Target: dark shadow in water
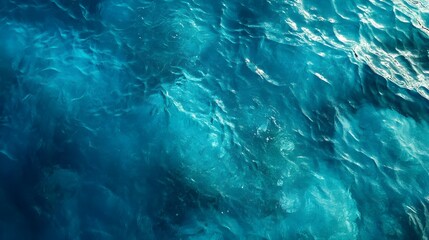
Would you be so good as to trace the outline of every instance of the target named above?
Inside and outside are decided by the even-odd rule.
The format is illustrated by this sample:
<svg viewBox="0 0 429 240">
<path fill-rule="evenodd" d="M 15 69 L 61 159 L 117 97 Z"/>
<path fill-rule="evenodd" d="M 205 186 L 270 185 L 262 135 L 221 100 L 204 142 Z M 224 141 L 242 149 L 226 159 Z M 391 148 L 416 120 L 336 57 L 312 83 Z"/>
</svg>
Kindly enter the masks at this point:
<svg viewBox="0 0 429 240">
<path fill-rule="evenodd" d="M 153 231 L 157 239 L 172 239 L 181 234 L 180 229 L 184 224 L 194 221 L 193 216 L 196 213 L 201 212 L 209 208 L 217 208 L 220 200 L 220 196 L 215 196 L 203 195 L 197 190 L 185 183 L 185 176 L 182 176 L 167 168 L 158 166 L 149 177 L 150 192 L 153 198 L 150 202 L 148 208 L 148 214 L 153 222 Z"/>
<path fill-rule="evenodd" d="M 0 66 L 0 126 L 2 123 L 2 117 L 6 117 L 3 113 L 5 106 L 10 98 L 12 97 L 11 95 L 13 91 L 14 86 L 16 85 L 17 81 L 15 74 L 9 66 Z M 0 58 L 0 61 L 4 59 Z"/>
<path fill-rule="evenodd" d="M 404 116 L 412 118 L 418 122 L 429 121 L 429 101 L 417 93 L 413 91 L 402 88 L 378 75 L 367 66 L 362 67 L 364 76 L 362 80 L 360 89 L 355 89 L 350 97 L 349 103 L 352 111 L 357 111 L 362 105 L 367 104 L 372 105 L 378 108 L 394 110 Z M 406 96 L 406 98 L 401 97 L 401 95 Z"/>
<path fill-rule="evenodd" d="M 2 200 L 0 212 L 11 211 L 10 215 L 1 215 L 0 222 L 4 222 L 8 225 L 12 225 L 10 229 L 5 229 L 1 232 L 6 235 L 1 239 L 16 239 L 16 236 L 21 236 L 27 239 L 42 239 L 39 238 L 50 224 L 49 216 L 37 210 L 46 208 L 45 202 L 37 193 L 35 189 L 42 176 L 41 167 L 30 158 L 25 162 L 13 162 L 7 158 L 0 157 L 0 164 L 1 168 L 0 177 L 1 181 L 0 186 L 2 191 L 5 196 Z"/>
</svg>

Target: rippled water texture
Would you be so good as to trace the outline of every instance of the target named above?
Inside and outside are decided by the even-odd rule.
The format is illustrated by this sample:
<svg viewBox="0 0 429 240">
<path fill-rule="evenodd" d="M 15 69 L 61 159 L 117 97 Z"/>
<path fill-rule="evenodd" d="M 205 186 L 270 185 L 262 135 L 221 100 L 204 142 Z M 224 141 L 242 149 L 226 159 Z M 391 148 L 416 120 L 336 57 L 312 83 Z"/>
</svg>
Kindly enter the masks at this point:
<svg viewBox="0 0 429 240">
<path fill-rule="evenodd" d="M 227 0 L 219 1 L 197 0 L 127 0 L 2 0 L 0 4 L 0 239 L 340 239 L 429 239 L 429 2 L 425 0 Z"/>
</svg>

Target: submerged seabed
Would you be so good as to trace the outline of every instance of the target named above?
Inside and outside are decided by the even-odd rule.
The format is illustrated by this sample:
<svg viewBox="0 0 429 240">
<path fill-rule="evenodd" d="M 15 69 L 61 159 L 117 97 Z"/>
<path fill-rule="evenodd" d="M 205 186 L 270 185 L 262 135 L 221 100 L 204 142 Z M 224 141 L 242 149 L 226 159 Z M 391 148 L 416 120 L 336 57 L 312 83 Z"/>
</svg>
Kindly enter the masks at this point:
<svg viewBox="0 0 429 240">
<path fill-rule="evenodd" d="M 425 1 L 399 0 L 333 0 L 329 1 L 309 0 L 150 1 L 138 0 L 9 0 L 0 3 L 0 239 L 348 239 L 427 239 L 429 235 L 429 3 Z"/>
</svg>

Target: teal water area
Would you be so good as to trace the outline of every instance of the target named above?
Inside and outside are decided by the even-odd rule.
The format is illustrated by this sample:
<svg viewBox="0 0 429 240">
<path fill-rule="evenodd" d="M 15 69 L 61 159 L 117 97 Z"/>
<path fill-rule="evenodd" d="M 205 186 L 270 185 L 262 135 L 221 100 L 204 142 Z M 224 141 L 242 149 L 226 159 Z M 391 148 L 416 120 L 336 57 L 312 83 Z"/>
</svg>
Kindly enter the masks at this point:
<svg viewBox="0 0 429 240">
<path fill-rule="evenodd" d="M 366 0 L 288 0 L 156 1 L 134 0 L 1 0 L 0 5 L 0 239 L 284 239 L 428 239 L 429 233 L 429 3 L 425 1 L 399 0 L 380 1 Z"/>
</svg>

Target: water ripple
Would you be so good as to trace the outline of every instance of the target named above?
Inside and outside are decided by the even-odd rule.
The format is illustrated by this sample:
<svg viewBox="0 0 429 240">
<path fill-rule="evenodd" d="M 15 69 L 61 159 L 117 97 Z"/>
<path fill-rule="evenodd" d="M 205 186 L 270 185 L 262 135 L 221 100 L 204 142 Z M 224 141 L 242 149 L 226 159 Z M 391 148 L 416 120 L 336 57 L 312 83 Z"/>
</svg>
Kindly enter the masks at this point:
<svg viewBox="0 0 429 240">
<path fill-rule="evenodd" d="M 216 2 L 197 0 L 164 1 L 130 0 L 65 1 L 11 0 L 0 2 L 0 201 L 0 238 L 5 239 L 95 239 L 385 239 L 424 239 L 428 237 L 429 161 L 428 141 L 429 127 L 429 29 L 429 5 L 426 1 L 403 0 L 382 1 L 370 0 L 290 0 L 286 1 L 224 0 Z"/>
</svg>

